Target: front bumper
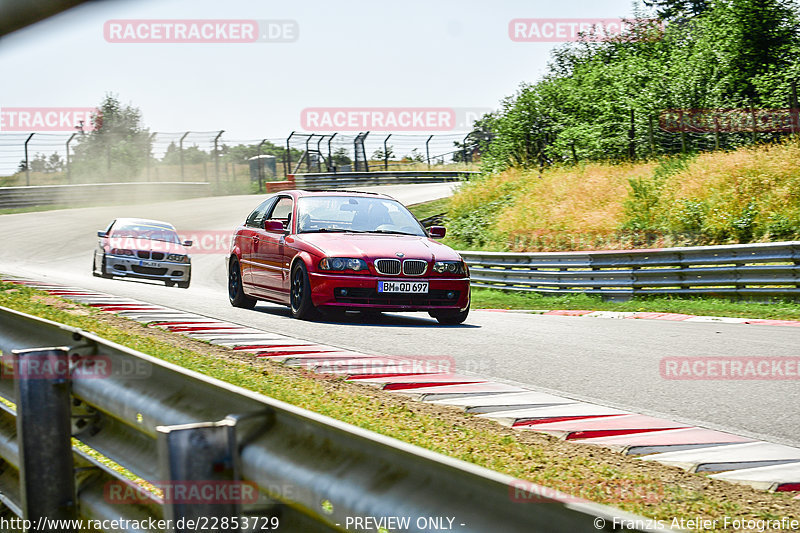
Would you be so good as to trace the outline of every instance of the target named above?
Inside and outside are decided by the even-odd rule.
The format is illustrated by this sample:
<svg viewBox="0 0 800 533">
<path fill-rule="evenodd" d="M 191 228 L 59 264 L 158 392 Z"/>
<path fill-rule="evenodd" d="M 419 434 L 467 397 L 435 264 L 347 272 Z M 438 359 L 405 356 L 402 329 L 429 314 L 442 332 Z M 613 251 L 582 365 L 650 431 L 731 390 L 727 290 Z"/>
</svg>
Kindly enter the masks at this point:
<svg viewBox="0 0 800 533">
<path fill-rule="evenodd" d="M 440 310 L 463 311 L 470 307 L 470 287 L 469 278 L 409 277 L 331 274 L 315 272 L 309 272 L 313 305 L 317 307 L 340 308 L 357 310 L 366 309 L 385 311 L 436 311 Z M 377 292 L 378 281 L 429 282 L 429 290 L 427 294 L 398 294 Z"/>
<path fill-rule="evenodd" d="M 106 273 L 115 276 L 147 279 L 163 281 L 185 282 L 190 280 L 191 267 L 191 263 L 179 263 L 163 260 L 148 260 L 144 261 L 134 257 L 126 256 L 106 255 Z M 156 266 L 150 266 L 146 267 L 142 265 L 143 262 L 152 263 L 156 263 Z"/>
</svg>

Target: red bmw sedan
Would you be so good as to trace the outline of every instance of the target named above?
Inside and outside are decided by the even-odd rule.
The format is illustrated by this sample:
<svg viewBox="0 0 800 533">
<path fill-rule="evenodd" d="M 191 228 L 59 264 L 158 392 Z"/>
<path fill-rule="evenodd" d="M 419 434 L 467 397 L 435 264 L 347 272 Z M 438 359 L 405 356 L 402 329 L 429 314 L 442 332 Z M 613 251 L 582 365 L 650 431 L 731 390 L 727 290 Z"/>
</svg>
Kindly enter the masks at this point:
<svg viewBox="0 0 800 533">
<path fill-rule="evenodd" d="M 370 193 L 342 191 L 294 191 L 280 192 L 261 203 L 235 231 L 228 260 L 228 285 L 230 302 L 235 307 L 253 308 L 259 299 L 289 306 L 294 318 L 311 319 L 320 311 L 355 310 L 364 312 L 399 311 L 426 311 L 442 324 L 460 324 L 467 318 L 470 304 L 469 269 L 457 252 L 433 239 L 444 237 L 445 227 L 432 227 L 428 232 L 401 203 L 386 195 Z"/>
</svg>

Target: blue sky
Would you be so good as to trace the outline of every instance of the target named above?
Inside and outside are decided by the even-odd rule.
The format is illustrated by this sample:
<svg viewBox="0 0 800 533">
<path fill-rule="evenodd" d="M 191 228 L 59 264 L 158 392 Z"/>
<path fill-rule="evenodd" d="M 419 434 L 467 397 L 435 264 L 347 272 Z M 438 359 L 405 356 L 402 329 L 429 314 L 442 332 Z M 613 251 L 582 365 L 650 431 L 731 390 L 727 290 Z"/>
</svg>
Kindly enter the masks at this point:
<svg viewBox="0 0 800 533">
<path fill-rule="evenodd" d="M 77 8 L 0 39 L 0 72 L 4 72 L 0 95 L 0 107 L 77 107 L 97 105 L 107 91 L 141 109 L 146 126 L 157 132 L 226 130 L 226 137 L 241 139 L 280 137 L 300 128 L 300 112 L 306 107 L 448 107 L 495 108 L 502 97 L 512 94 L 521 82 L 533 82 L 541 76 L 554 43 L 514 43 L 508 36 L 508 21 L 517 18 L 607 18 L 631 16 L 634 3 L 630 0 L 565 0 L 556 3 L 539 0 L 407 0 L 402 2 L 306 0 L 302 2 L 226 0 L 112 0 Z M 109 19 L 290 19 L 298 22 L 300 37 L 293 43 L 204 44 L 123 44 L 106 42 L 102 26 Z"/>
</svg>

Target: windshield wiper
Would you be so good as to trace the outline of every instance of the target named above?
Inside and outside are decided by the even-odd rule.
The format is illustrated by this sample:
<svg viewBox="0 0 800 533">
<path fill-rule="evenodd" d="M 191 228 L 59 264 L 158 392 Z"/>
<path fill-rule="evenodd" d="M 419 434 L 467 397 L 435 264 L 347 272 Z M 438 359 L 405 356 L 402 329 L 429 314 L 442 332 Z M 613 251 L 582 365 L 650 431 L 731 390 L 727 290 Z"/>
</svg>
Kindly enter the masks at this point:
<svg viewBox="0 0 800 533">
<path fill-rule="evenodd" d="M 303 233 L 321 233 L 325 232 L 340 233 L 348 232 L 349 233 L 364 233 L 366 232 L 356 230 L 340 228 L 318 228 L 320 229 L 306 230 L 300 232 Z"/>
<path fill-rule="evenodd" d="M 421 236 L 416 234 L 398 231 L 392 230 L 372 230 L 374 231 L 369 231 L 364 233 L 372 233 L 389 234 L 402 235 L 417 236 Z"/>
</svg>

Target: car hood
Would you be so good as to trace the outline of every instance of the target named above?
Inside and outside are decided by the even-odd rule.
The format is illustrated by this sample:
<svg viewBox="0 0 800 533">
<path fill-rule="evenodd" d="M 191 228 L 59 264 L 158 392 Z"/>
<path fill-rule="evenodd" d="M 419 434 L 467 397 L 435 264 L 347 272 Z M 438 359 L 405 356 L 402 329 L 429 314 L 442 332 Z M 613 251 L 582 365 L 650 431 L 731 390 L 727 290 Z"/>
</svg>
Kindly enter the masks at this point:
<svg viewBox="0 0 800 533">
<path fill-rule="evenodd" d="M 398 253 L 404 254 L 402 259 L 423 259 L 427 261 L 438 260 L 459 260 L 460 256 L 449 247 L 424 236 L 375 234 L 319 233 L 297 235 L 298 239 L 309 244 L 328 257 L 350 257 L 367 259 L 386 258 L 396 258 Z"/>
</svg>

